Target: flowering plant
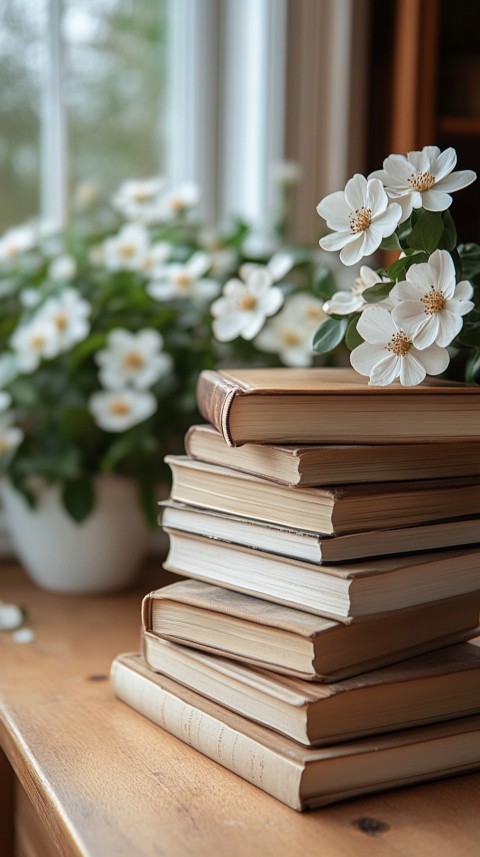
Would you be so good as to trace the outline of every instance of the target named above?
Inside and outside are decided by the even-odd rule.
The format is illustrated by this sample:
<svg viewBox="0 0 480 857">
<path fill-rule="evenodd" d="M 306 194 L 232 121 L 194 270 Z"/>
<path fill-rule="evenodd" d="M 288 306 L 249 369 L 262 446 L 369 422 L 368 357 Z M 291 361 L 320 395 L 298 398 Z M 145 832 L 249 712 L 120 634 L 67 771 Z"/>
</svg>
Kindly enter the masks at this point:
<svg viewBox="0 0 480 857">
<path fill-rule="evenodd" d="M 311 294 L 311 285 L 318 267 L 313 251 L 290 247 L 271 234 L 268 246 L 258 247 L 258 235 L 240 219 L 219 231 L 206 230 L 194 217 L 198 191 L 190 185 L 170 190 L 160 179 L 124 182 L 108 207 L 100 203 L 78 212 L 74 223 L 60 234 L 29 225 L 11 229 L 0 239 L 0 467 L 33 505 L 32 476 L 61 485 L 64 506 L 75 520 L 82 521 L 94 505 L 94 476 L 102 472 L 132 474 L 138 483 L 143 506 L 150 523 L 155 524 L 154 488 L 165 478 L 163 459 L 165 453 L 180 450 L 185 430 L 195 417 L 195 383 L 200 370 L 220 365 L 265 364 L 309 365 L 313 357 L 312 342 L 314 331 L 323 318 L 322 301 Z M 317 275 L 325 278 L 325 265 Z"/>
<path fill-rule="evenodd" d="M 426 146 L 421 151 L 387 157 L 382 168 L 366 178 L 358 174 L 348 181 L 345 189 L 325 197 L 316 208 L 332 231 L 319 241 L 326 251 L 340 251 L 340 259 L 346 265 L 352 265 L 379 249 L 399 251 L 398 258 L 384 270 L 374 270 L 367 266 L 362 267 L 349 292 L 337 292 L 330 283 L 323 309 L 329 316 L 315 334 L 314 349 L 321 353 L 328 352 L 344 341 L 350 352 L 350 362 L 357 372 L 369 377 L 371 385 L 387 385 L 398 379 L 405 386 L 418 385 L 428 374 L 437 375 L 446 370 L 453 355 L 466 354 L 466 379 L 472 383 L 480 377 L 480 246 L 472 244 L 458 244 L 455 225 L 449 209 L 452 202 L 451 193 L 472 183 L 476 177 L 472 170 L 454 171 L 457 158 L 453 148 L 441 152 L 436 146 Z"/>
</svg>

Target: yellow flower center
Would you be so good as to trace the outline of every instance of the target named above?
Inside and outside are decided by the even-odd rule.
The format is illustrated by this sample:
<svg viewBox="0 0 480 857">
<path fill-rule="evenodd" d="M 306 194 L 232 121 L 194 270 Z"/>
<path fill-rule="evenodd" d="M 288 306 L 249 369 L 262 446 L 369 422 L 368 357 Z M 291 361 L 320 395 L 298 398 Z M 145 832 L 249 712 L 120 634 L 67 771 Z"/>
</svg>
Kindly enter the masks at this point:
<svg viewBox="0 0 480 857">
<path fill-rule="evenodd" d="M 351 232 L 355 234 L 366 230 L 370 226 L 372 218 L 372 209 L 363 206 L 351 212 L 349 218 L 349 224 Z"/>
<path fill-rule="evenodd" d="M 35 349 L 39 349 L 43 348 L 46 342 L 46 340 L 44 336 L 40 334 L 33 335 L 30 341 L 31 346 Z"/>
<path fill-rule="evenodd" d="M 119 255 L 124 258 L 127 259 L 134 257 L 136 251 L 134 246 L 129 244 L 125 244 L 120 246 L 119 251 Z"/>
<path fill-rule="evenodd" d="M 130 351 L 125 354 L 123 359 L 123 363 L 126 369 L 130 369 L 137 370 L 141 369 L 144 365 L 144 359 L 141 354 L 136 351 Z"/>
<path fill-rule="evenodd" d="M 257 305 L 257 299 L 254 295 L 250 294 L 246 294 L 240 298 L 239 303 L 239 308 L 242 310 L 249 311 L 255 309 Z"/>
<path fill-rule="evenodd" d="M 392 337 L 388 344 L 387 344 L 386 348 L 397 356 L 404 356 L 412 346 L 412 342 L 402 330 Z"/>
<path fill-rule="evenodd" d="M 424 172 L 413 174 L 408 180 L 411 187 L 414 191 L 422 192 L 430 190 L 434 185 L 436 180 L 434 176 L 425 170 Z"/>
<path fill-rule="evenodd" d="M 63 313 L 57 313 L 54 318 L 54 322 L 58 330 L 63 331 L 67 328 L 68 324 L 68 317 Z"/>
<path fill-rule="evenodd" d="M 424 306 L 425 314 L 432 315 L 439 312 L 444 308 L 446 301 L 444 294 L 440 291 L 438 291 L 432 286 L 430 289 L 420 300 Z"/>
<path fill-rule="evenodd" d="M 131 407 L 129 403 L 122 399 L 116 399 L 110 403 L 109 407 L 109 411 L 111 415 L 118 416 L 123 416 L 131 412 Z"/>
<path fill-rule="evenodd" d="M 140 189 L 138 189 L 132 193 L 132 197 L 133 201 L 141 203 L 148 199 L 149 195 L 148 192 Z"/>
<path fill-rule="evenodd" d="M 171 210 L 175 213 L 178 213 L 182 212 L 185 208 L 185 204 L 183 200 L 179 198 L 172 198 L 170 201 L 170 206 Z"/>
<path fill-rule="evenodd" d="M 180 273 L 182 274 L 178 274 L 175 278 L 175 284 L 180 287 L 184 288 L 189 286 L 191 282 L 191 277 L 186 273 Z"/>
<path fill-rule="evenodd" d="M 306 314 L 308 319 L 320 319 L 323 317 L 324 313 L 323 314 L 323 309 L 320 307 L 310 306 L 312 307 L 309 307 Z"/>
<path fill-rule="evenodd" d="M 294 347 L 301 343 L 301 337 L 295 332 L 290 330 L 286 330 L 281 333 L 281 338 L 284 344 L 289 347 Z"/>
</svg>

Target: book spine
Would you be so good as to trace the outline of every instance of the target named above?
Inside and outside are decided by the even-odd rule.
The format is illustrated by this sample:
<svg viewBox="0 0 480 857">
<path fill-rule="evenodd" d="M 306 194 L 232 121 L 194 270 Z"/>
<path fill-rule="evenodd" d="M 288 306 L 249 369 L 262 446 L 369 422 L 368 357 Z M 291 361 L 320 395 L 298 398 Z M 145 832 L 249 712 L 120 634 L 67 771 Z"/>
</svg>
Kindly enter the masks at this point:
<svg viewBox="0 0 480 857">
<path fill-rule="evenodd" d="M 197 406 L 202 416 L 222 434 L 228 446 L 236 446 L 231 434 L 230 423 L 230 411 L 234 398 L 243 392 L 237 385 L 233 384 L 217 372 L 212 370 L 204 370 L 200 375 L 197 384 L 196 392 Z"/>
<path fill-rule="evenodd" d="M 257 741 L 179 698 L 130 669 L 117 660 L 112 663 L 111 679 L 116 696 L 138 712 L 177 738 L 297 811 L 301 811 L 300 788 L 303 766 L 263 746 Z"/>
</svg>

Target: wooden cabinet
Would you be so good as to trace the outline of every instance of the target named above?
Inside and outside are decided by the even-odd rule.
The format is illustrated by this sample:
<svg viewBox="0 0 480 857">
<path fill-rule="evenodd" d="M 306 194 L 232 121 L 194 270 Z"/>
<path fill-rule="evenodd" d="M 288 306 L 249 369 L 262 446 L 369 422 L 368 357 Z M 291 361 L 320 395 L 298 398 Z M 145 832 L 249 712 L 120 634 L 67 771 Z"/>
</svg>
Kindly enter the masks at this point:
<svg viewBox="0 0 480 857">
<path fill-rule="evenodd" d="M 458 153 L 458 169 L 473 169 L 480 174 L 480 4 L 467 0 L 373 0 L 370 72 L 369 170 L 378 169 L 385 155 L 419 149 L 426 145 L 437 145 L 442 149 L 453 146 Z M 480 242 L 480 195 L 478 182 L 454 195 L 452 211 L 461 239 Z"/>
</svg>

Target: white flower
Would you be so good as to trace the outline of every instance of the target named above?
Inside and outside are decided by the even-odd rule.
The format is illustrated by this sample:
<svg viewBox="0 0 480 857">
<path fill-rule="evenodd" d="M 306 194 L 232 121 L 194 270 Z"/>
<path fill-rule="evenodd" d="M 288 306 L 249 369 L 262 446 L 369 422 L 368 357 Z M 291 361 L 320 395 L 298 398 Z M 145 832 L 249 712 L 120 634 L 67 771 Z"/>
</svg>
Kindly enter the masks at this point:
<svg viewBox="0 0 480 857">
<path fill-rule="evenodd" d="M 157 410 L 157 401 L 151 392 L 128 389 L 123 391 L 102 391 L 92 394 L 89 400 L 88 407 L 99 427 L 110 432 L 121 432 L 148 419 Z"/>
<path fill-rule="evenodd" d="M 77 269 L 75 260 L 70 256 L 66 255 L 62 255 L 53 260 L 49 268 L 48 275 L 50 279 L 56 282 L 68 281 L 75 276 Z"/>
<path fill-rule="evenodd" d="M 0 601 L 0 631 L 8 631 L 15 630 L 21 626 L 23 622 L 24 616 L 23 612 L 20 607 L 14 604 L 8 604 Z"/>
<path fill-rule="evenodd" d="M 13 260 L 20 255 L 36 246 L 38 237 L 36 232 L 31 226 L 21 226 L 10 229 L 4 234 L 0 240 L 0 262 L 8 262 Z"/>
<path fill-rule="evenodd" d="M 10 407 L 11 403 L 11 397 L 9 393 L 5 391 L 0 391 L 0 413 L 6 410 Z"/>
<path fill-rule="evenodd" d="M 87 179 L 79 183 L 74 190 L 73 201 L 74 206 L 77 210 L 84 211 L 96 202 L 100 196 L 100 189 L 97 183 L 92 180 Z"/>
<path fill-rule="evenodd" d="M 156 177 L 146 180 L 128 180 L 121 185 L 112 199 L 112 205 L 122 214 L 127 218 L 132 220 L 139 219 L 143 219 L 149 205 L 158 200 L 160 193 L 164 186 L 164 179 L 160 177 Z"/>
<path fill-rule="evenodd" d="M 18 644 L 28 644 L 34 641 L 36 637 L 35 633 L 32 629 L 28 628 L 21 628 L 14 631 L 11 635 L 14 642 Z"/>
<path fill-rule="evenodd" d="M 396 284 L 392 290 L 392 296 L 401 302 L 393 309 L 393 318 L 413 340 L 417 348 L 424 349 L 434 343 L 444 347 L 448 345 L 460 331 L 463 325 L 463 316 L 472 310 L 475 304 L 470 300 L 474 290 L 469 282 L 463 281 L 456 285 L 455 270 L 453 260 L 447 251 L 437 249 L 430 257 L 428 262 L 413 265 L 406 271 L 406 280 Z"/>
<path fill-rule="evenodd" d="M 401 207 L 395 203 L 389 204 L 389 199 L 380 181 L 376 178 L 368 180 L 359 173 L 347 182 L 345 190 L 333 193 L 324 198 L 317 207 L 317 211 L 326 221 L 328 227 L 334 231 L 320 240 L 320 245 L 324 250 L 335 251 L 341 250 L 340 259 L 346 265 L 353 265 L 363 257 L 368 256 L 378 249 L 384 237 L 392 235 L 401 217 Z"/>
<path fill-rule="evenodd" d="M 165 193 L 160 202 L 158 210 L 158 215 L 163 219 L 168 220 L 182 215 L 198 204 L 200 197 L 200 191 L 198 185 L 192 182 L 187 182 Z"/>
<path fill-rule="evenodd" d="M 327 301 L 323 305 L 324 312 L 328 314 L 347 315 L 353 312 L 359 312 L 368 305 L 363 296 L 363 292 L 367 289 L 378 283 L 389 282 L 389 277 L 381 277 L 371 268 L 367 266 L 362 266 L 358 277 L 356 277 L 353 284 L 349 290 L 339 290 Z"/>
<path fill-rule="evenodd" d="M 57 336 L 57 329 L 52 320 L 47 319 L 40 314 L 29 323 L 21 326 L 12 334 L 10 341 L 15 353 L 18 371 L 29 373 L 35 371 L 43 358 L 51 358 L 57 355 L 58 351 Z"/>
<path fill-rule="evenodd" d="M 287 267 L 286 256 L 279 260 L 276 257 L 273 267 L 250 264 L 243 265 L 240 270 L 240 276 L 244 279 L 231 279 L 224 286 L 222 296 L 212 304 L 211 311 L 214 317 L 213 330 L 215 336 L 220 342 L 234 340 L 238 335 L 247 340 L 253 339 L 260 331 L 268 317 L 276 313 L 283 303 L 283 292 L 272 285 L 276 278 L 273 274 L 283 274 Z"/>
<path fill-rule="evenodd" d="M 91 308 L 88 302 L 84 300 L 76 289 L 66 288 L 59 296 L 50 298 L 39 311 L 38 318 L 53 326 L 56 332 L 57 353 L 67 351 L 77 343 L 83 341 L 88 334 L 90 327 L 88 320 L 91 312 Z"/>
<path fill-rule="evenodd" d="M 448 350 L 437 345 L 432 345 L 421 351 L 414 346 L 411 339 L 395 322 L 392 316 L 386 309 L 376 306 L 371 306 L 364 310 L 357 324 L 357 330 L 365 341 L 351 352 L 350 359 L 353 368 L 361 374 L 370 376 L 370 384 L 384 386 L 399 378 L 403 386 L 415 386 L 423 381 L 427 373 L 434 375 L 439 374 L 447 368 L 449 361 Z"/>
<path fill-rule="evenodd" d="M 162 352 L 163 340 L 160 334 L 152 329 L 144 329 L 135 334 L 123 329 L 115 329 L 109 334 L 106 348 L 98 352 L 96 356 L 96 361 L 100 367 L 100 378 L 102 385 L 111 390 L 121 390 L 131 384 L 138 389 L 146 389 L 171 370 L 172 362 L 171 356 Z"/>
<path fill-rule="evenodd" d="M 451 192 L 464 188 L 473 182 L 476 178 L 475 172 L 468 170 L 452 172 L 457 162 L 457 155 L 452 147 L 441 152 L 437 146 L 426 146 L 420 151 L 410 152 L 406 155 L 392 154 L 383 161 L 383 169 L 373 172 L 369 177 L 379 179 L 383 184 L 389 197 L 399 203 L 402 208 L 401 223 L 409 217 L 413 209 L 422 208 L 431 211 L 444 211 L 452 204 Z"/>
<path fill-rule="evenodd" d="M 13 425 L 13 414 L 2 414 L 0 417 L 0 456 L 4 455 L 7 452 L 14 451 L 21 443 L 24 437 L 24 433 L 22 429 Z"/>
<path fill-rule="evenodd" d="M 285 187 L 289 187 L 298 184 L 302 177 L 302 169 L 300 164 L 294 161 L 281 161 L 270 164 L 270 173 L 272 180 Z"/>
<path fill-rule="evenodd" d="M 211 259 L 211 272 L 215 278 L 222 278 L 236 270 L 238 266 L 238 253 L 234 248 L 224 243 L 221 236 L 215 229 L 204 229 L 200 235 L 200 240 L 204 248 L 208 253 Z"/>
<path fill-rule="evenodd" d="M 123 270 L 138 271 L 143 268 L 149 250 L 150 240 L 148 231 L 142 226 L 138 224 L 128 224 L 121 229 L 117 235 L 107 239 L 103 245 L 105 267 L 110 270 Z"/>
<path fill-rule="evenodd" d="M 313 336 L 318 327 L 326 318 L 321 301 L 314 297 L 305 293 L 298 293 L 289 297 L 280 313 L 274 318 L 268 321 L 263 329 L 255 340 L 255 345 L 262 350 L 279 354 L 281 361 L 288 366 L 306 366 L 311 365 L 313 357 L 313 350 L 312 346 Z"/>
<path fill-rule="evenodd" d="M 32 309 L 40 303 L 42 296 L 38 289 L 28 287 L 21 291 L 19 296 L 22 306 L 28 309 Z"/>
<path fill-rule="evenodd" d="M 150 248 L 144 260 L 142 271 L 146 274 L 145 275 L 152 277 L 162 276 L 166 263 L 172 252 L 172 247 L 170 243 L 165 241 L 161 241 L 153 244 Z"/>
<path fill-rule="evenodd" d="M 172 263 L 164 267 L 162 274 L 159 278 L 151 282 L 147 288 L 148 294 L 155 299 L 160 301 L 178 298 L 185 298 L 202 301 L 207 301 L 217 295 L 220 289 L 220 284 L 215 280 L 202 277 L 211 266 L 211 259 L 207 254 L 198 251 L 185 263 Z"/>
</svg>

